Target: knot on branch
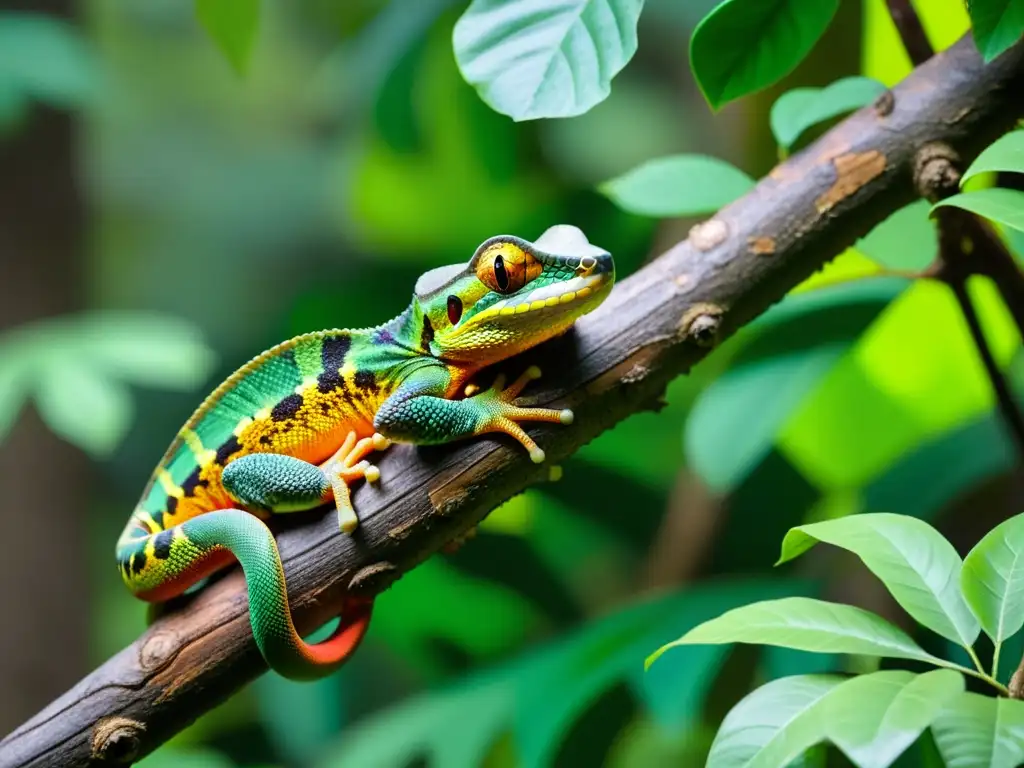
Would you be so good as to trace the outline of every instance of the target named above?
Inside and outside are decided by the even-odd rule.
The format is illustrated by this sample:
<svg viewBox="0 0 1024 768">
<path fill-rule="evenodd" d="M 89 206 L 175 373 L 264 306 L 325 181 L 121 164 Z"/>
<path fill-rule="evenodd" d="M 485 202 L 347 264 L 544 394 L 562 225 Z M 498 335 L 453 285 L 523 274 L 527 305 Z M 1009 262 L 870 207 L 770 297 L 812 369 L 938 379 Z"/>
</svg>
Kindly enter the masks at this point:
<svg viewBox="0 0 1024 768">
<path fill-rule="evenodd" d="M 145 731 L 145 725 L 138 721 L 122 717 L 108 717 L 98 722 L 95 727 L 92 742 L 92 759 L 97 762 L 111 764 L 129 764 L 136 760 L 141 750 L 142 737 Z"/>
<path fill-rule="evenodd" d="M 380 561 L 360 569 L 351 579 L 348 589 L 349 593 L 355 596 L 369 597 L 384 591 L 400 576 L 400 571 L 394 564 L 386 561 Z"/>
<path fill-rule="evenodd" d="M 679 328 L 684 338 L 691 340 L 699 346 L 705 348 L 711 348 L 717 343 L 721 324 L 721 319 L 724 312 L 720 306 L 708 303 L 700 303 L 692 306 L 684 314 L 679 324 Z"/>
<path fill-rule="evenodd" d="M 961 159 L 958 153 L 949 145 L 939 142 L 931 142 L 921 147 L 914 158 L 913 171 L 914 184 L 920 196 L 933 203 L 958 192 L 961 176 L 960 167 Z"/>
</svg>

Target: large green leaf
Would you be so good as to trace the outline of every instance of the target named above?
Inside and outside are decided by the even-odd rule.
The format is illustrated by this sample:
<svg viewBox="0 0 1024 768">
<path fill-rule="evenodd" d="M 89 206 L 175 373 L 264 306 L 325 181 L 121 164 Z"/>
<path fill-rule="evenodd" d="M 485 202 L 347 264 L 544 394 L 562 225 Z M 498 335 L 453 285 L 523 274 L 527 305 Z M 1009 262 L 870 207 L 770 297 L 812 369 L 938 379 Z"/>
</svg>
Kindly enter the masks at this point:
<svg viewBox="0 0 1024 768">
<path fill-rule="evenodd" d="M 438 766 L 481 765 L 489 748 L 506 734 L 513 733 L 518 765 L 551 765 L 562 736 L 604 691 L 623 681 L 663 727 L 681 728 L 699 718 L 703 701 L 726 649 L 686 648 L 677 660 L 668 659 L 656 670 L 645 673 L 636 660 L 660 638 L 683 630 L 728 606 L 770 595 L 810 589 L 810 584 L 781 579 L 756 581 L 740 581 L 704 586 L 634 604 L 585 625 L 582 629 L 486 672 L 465 678 L 456 686 L 423 694 L 359 722 L 339 739 L 337 749 L 331 749 L 317 768 L 401 768 L 419 756 Z"/>
<path fill-rule="evenodd" d="M 972 0 L 966 5 L 970 14 L 975 41 L 986 62 L 991 61 L 1021 39 L 1024 28 L 1024 0 Z"/>
<path fill-rule="evenodd" d="M 771 129 L 779 145 L 788 150 L 793 146 L 804 131 L 814 125 L 854 110 L 872 102 L 886 90 L 884 85 L 876 80 L 866 77 L 854 76 L 840 79 L 823 88 L 798 88 L 788 91 L 778 98 L 772 106 L 770 114 Z"/>
<path fill-rule="evenodd" d="M 717 734 L 707 759 L 706 768 L 786 768 L 808 748 L 825 739 L 824 704 L 844 681 L 841 676 L 803 675 L 774 680 L 750 693 L 729 712 Z"/>
<path fill-rule="evenodd" d="M 950 666 L 946 662 L 924 651 L 907 634 L 875 614 L 853 606 L 800 597 L 792 597 L 755 603 L 731 610 L 694 628 L 677 640 L 662 646 L 645 661 L 648 667 L 668 650 L 681 645 L 738 643 L 774 645 L 815 652 L 873 655 L 922 661 L 940 666 Z"/>
<path fill-rule="evenodd" d="M 808 53 L 827 28 L 838 7 L 838 0 L 725 0 L 700 22 L 694 32 L 690 46 L 691 66 L 700 87 L 710 104 L 715 107 L 772 84 L 793 70 Z"/>
<path fill-rule="evenodd" d="M 927 201 L 919 200 L 896 211 L 855 244 L 856 249 L 879 264 L 892 269 L 913 270 L 922 270 L 934 261 L 938 252 L 938 238 L 935 223 L 929 217 L 930 206 Z"/>
<path fill-rule="evenodd" d="M 987 634 L 998 643 L 1017 633 L 1024 624 L 1024 515 L 1018 515 L 1003 522 L 984 536 L 966 557 L 960 579 L 964 596 Z"/>
<path fill-rule="evenodd" d="M 260 9 L 260 0 L 195 0 L 195 11 L 198 19 L 238 73 L 242 74 L 246 71 L 258 29 Z"/>
<path fill-rule="evenodd" d="M 55 433 L 93 455 L 102 458 L 110 454 L 125 435 L 130 425 L 133 408 L 130 394 L 123 384 L 84 365 L 69 365 L 69 360 L 49 360 L 39 372 L 35 398 L 41 417 Z"/>
<path fill-rule="evenodd" d="M 1016 190 L 1000 188 L 988 188 L 975 191 L 958 194 L 936 203 L 932 208 L 932 212 L 941 207 L 948 206 L 958 207 L 1012 228 L 1024 231 L 1024 192 Z"/>
<path fill-rule="evenodd" d="M 948 768 L 1017 768 L 1024 760 L 1024 701 L 1002 698 L 993 698 L 974 693 L 963 693 L 950 703 L 931 725 L 935 740 Z"/>
<path fill-rule="evenodd" d="M 717 158 L 700 155 L 675 155 L 648 161 L 620 176 L 603 183 L 598 188 L 620 207 L 630 212 L 653 217 L 694 216 L 714 212 L 741 196 L 754 187 L 754 180 L 730 164 Z"/>
<path fill-rule="evenodd" d="M 792 295 L 760 317 L 742 336 L 747 340 L 726 372 L 701 393 L 687 420 L 684 438 L 687 459 L 704 481 L 718 491 L 735 487 L 765 458 L 785 420 L 797 409 L 860 334 L 907 285 L 907 281 L 887 278 L 856 281 Z M 764 392 L 775 393 L 766 399 Z"/>
<path fill-rule="evenodd" d="M 950 701 L 965 689 L 962 675 L 952 670 L 937 670 L 918 675 L 900 670 L 886 670 L 849 679 L 831 693 L 822 704 L 827 737 L 848 756 L 851 761 L 860 768 L 888 768 L 924 731 Z"/>
<path fill-rule="evenodd" d="M 67 326 L 65 342 L 69 351 L 82 356 L 108 375 L 136 384 L 175 390 L 193 390 L 205 382 L 211 372 L 215 359 L 213 352 L 205 343 L 197 327 L 176 317 L 138 312 L 95 312 L 77 319 Z"/>
<path fill-rule="evenodd" d="M 492 108 L 517 120 L 581 115 L 609 95 L 611 80 L 630 60 L 637 48 L 636 26 L 643 6 L 643 0 L 564 0 L 554 3 L 544 0 L 474 0 L 455 26 L 453 38 L 456 59 L 465 78 Z"/>
<path fill-rule="evenodd" d="M 961 559 L 951 544 L 929 524 L 913 517 L 884 513 L 855 515 L 796 527 L 787 534 L 783 542 L 780 563 L 793 559 L 822 541 L 855 553 L 875 575 L 879 577 L 896 600 L 915 620 L 946 638 L 965 646 L 972 646 L 980 631 L 979 623 L 966 604 L 960 590 Z"/>
<path fill-rule="evenodd" d="M 985 149 L 975 160 L 963 175 L 961 181 L 961 186 L 975 175 L 988 172 L 1009 172 L 1024 173 L 1024 130 L 1015 130 L 1003 136 Z"/>
<path fill-rule="evenodd" d="M 687 420 L 684 436 L 687 460 L 713 490 L 724 491 L 736 486 L 762 461 L 769 451 L 779 427 L 844 353 L 844 346 L 828 345 L 820 348 L 768 358 L 734 368 L 713 383 L 698 399 Z M 765 392 L 774 394 L 766 399 Z"/>
<path fill-rule="evenodd" d="M 18 95 L 7 97 L 7 109 L 20 110 L 21 96 L 29 96 L 60 107 L 74 107 L 83 105 L 95 95 L 98 77 L 96 64 L 91 53 L 74 28 L 62 20 L 47 15 L 11 12 L 0 13 L 0 90 Z"/>
</svg>

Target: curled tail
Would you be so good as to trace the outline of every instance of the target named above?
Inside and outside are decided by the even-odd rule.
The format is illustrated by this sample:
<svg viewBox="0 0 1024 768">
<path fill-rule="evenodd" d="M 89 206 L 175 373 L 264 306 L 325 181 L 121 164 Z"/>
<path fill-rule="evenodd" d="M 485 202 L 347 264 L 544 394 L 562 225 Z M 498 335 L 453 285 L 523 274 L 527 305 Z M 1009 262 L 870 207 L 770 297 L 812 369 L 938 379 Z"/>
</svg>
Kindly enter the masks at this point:
<svg viewBox="0 0 1024 768">
<path fill-rule="evenodd" d="M 181 594 L 195 583 L 237 559 L 241 565 L 247 582 L 250 620 L 256 642 L 269 667 L 285 677 L 298 680 L 313 680 L 329 674 L 342 665 L 358 646 L 369 626 L 372 602 L 364 600 L 350 600 L 346 604 L 338 626 L 328 639 L 316 644 L 305 643 L 296 631 L 291 616 L 282 564 L 273 534 L 263 522 L 248 512 L 236 509 L 224 509 L 202 514 L 168 529 L 152 533 L 133 516 L 117 544 L 117 557 L 123 579 L 134 594 L 144 600 L 161 602 Z"/>
</svg>

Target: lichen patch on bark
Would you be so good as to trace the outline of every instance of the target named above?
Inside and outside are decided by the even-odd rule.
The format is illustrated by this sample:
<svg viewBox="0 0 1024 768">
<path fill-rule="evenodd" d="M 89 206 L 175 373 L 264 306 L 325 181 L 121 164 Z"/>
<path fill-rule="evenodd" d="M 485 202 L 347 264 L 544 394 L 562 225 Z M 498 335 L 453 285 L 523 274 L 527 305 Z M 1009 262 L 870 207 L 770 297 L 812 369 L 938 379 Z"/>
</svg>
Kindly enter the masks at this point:
<svg viewBox="0 0 1024 768">
<path fill-rule="evenodd" d="M 820 215 L 825 213 L 843 200 L 849 197 L 883 173 L 886 167 L 886 157 L 879 150 L 871 150 L 866 152 L 842 154 L 833 160 L 833 165 L 836 171 L 836 179 L 832 186 L 814 202 Z"/>
</svg>

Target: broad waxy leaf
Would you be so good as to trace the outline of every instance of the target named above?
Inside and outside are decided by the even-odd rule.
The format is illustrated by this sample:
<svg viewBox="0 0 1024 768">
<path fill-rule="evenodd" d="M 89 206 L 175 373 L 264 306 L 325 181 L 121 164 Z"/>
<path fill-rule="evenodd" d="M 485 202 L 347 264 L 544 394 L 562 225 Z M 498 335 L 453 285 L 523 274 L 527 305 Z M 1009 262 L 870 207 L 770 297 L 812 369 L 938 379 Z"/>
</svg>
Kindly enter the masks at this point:
<svg viewBox="0 0 1024 768">
<path fill-rule="evenodd" d="M 711 106 L 716 108 L 730 101 L 768 86 L 792 71 L 809 52 L 828 26 L 838 7 L 838 0 L 725 0 L 699 23 L 692 36 L 690 47 L 691 67 L 701 89 Z"/>
<path fill-rule="evenodd" d="M 932 208 L 932 214 L 938 208 L 945 206 L 953 206 L 972 212 L 996 222 L 1024 232 L 1024 192 L 1002 188 L 988 188 L 975 191 L 958 194 L 936 203 Z"/>
<path fill-rule="evenodd" d="M 44 366 L 40 372 L 35 397 L 40 414 L 54 432 L 96 457 L 105 457 L 116 447 L 129 428 L 133 409 L 132 399 L 126 388 L 119 382 L 97 373 L 86 366 L 69 366 L 66 361 L 55 361 Z"/>
<path fill-rule="evenodd" d="M 1024 130 L 1015 130 L 1003 136 L 985 149 L 975 160 L 963 175 L 961 179 L 961 186 L 972 177 L 981 173 L 992 172 L 1009 172 L 1024 173 Z"/>
<path fill-rule="evenodd" d="M 756 321 L 747 332 L 752 338 L 733 360 L 731 367 L 700 394 L 687 419 L 684 438 L 687 459 L 704 481 L 717 490 L 731 489 L 743 481 L 769 452 L 781 427 L 808 395 L 820 383 L 853 342 L 908 284 L 900 279 L 884 278 L 859 280 L 789 296 Z M 773 398 L 764 398 L 766 390 L 774 393 Z"/>
<path fill-rule="evenodd" d="M 73 107 L 82 105 L 95 95 L 98 75 L 93 56 L 73 26 L 51 15 L 3 11 L 0 15 L 0 93 L 6 94 L 0 100 L 5 102 L 0 108 L 0 113 L 5 113 L 8 120 L 16 118 L 18 112 L 24 109 L 23 96 L 29 96 L 60 107 Z M 0 125 L 5 116 L 0 114 Z"/>
<path fill-rule="evenodd" d="M 727 162 L 703 155 L 676 155 L 650 160 L 622 175 L 601 184 L 599 189 L 621 208 L 632 213 L 654 217 L 693 216 L 714 212 L 738 198 L 754 187 L 754 180 Z"/>
<path fill-rule="evenodd" d="M 791 560 L 821 541 L 843 548 L 857 555 L 874 574 L 879 577 L 899 604 L 920 623 L 946 638 L 965 646 L 972 646 L 980 631 L 979 623 L 966 604 L 960 590 L 961 559 L 951 544 L 926 522 L 911 517 L 884 513 L 856 515 L 795 527 L 784 538 L 779 564 Z"/>
<path fill-rule="evenodd" d="M 644 0 L 474 0 L 455 26 L 453 38 L 456 59 L 463 76 L 492 108 L 518 121 L 541 118 L 568 117 L 584 113 L 609 95 L 611 80 L 631 59 L 637 48 L 637 24 Z"/>
<path fill-rule="evenodd" d="M 823 702 L 826 735 L 858 768 L 888 768 L 920 735 L 933 721 L 950 701 L 964 691 L 963 675 L 952 670 L 936 670 L 918 675 L 903 670 L 886 670 L 849 679 L 833 691 Z"/>
<path fill-rule="evenodd" d="M 972 0 L 966 4 L 971 20 L 976 45 L 986 62 L 990 62 L 1018 41 L 1024 33 L 1024 0 Z"/>
<path fill-rule="evenodd" d="M 716 736 L 707 759 L 706 768 L 784 768 L 808 748 L 825 738 L 824 704 L 844 682 L 844 677 L 820 675 L 801 675 L 774 680 L 750 693 L 729 712 Z"/>
<path fill-rule="evenodd" d="M 1024 759 L 1024 701 L 1004 698 L 996 698 L 965 692 L 951 702 L 932 724 L 932 730 L 939 750 L 948 768 L 1017 768 Z"/>
<path fill-rule="evenodd" d="M 778 98 L 772 106 L 770 114 L 771 129 L 779 145 L 788 150 L 794 145 L 802 133 L 811 126 L 857 109 L 872 102 L 887 88 L 875 79 L 857 76 L 839 79 L 825 88 L 798 88 L 790 90 Z"/>
<path fill-rule="evenodd" d="M 930 204 L 924 200 L 919 200 L 896 211 L 855 244 L 857 250 L 879 264 L 892 269 L 911 270 L 923 270 L 935 260 L 938 252 L 938 238 L 936 224 L 929 217 Z"/>
<path fill-rule="evenodd" d="M 960 578 L 963 594 L 988 636 L 995 642 L 1001 642 L 1015 634 L 1024 626 L 1024 515 L 1018 515 L 1003 522 L 982 538 L 966 557 Z"/>
<path fill-rule="evenodd" d="M 247 69 L 253 45 L 257 34 L 260 9 L 260 0 L 195 0 L 195 9 L 197 17 L 210 36 L 222 51 L 230 63 L 239 74 L 244 74 Z"/>
<path fill-rule="evenodd" d="M 851 678 L 827 675 L 804 675 L 777 679 L 756 690 L 740 701 L 726 717 L 710 751 L 707 768 L 785 768 L 811 746 L 829 740 L 840 748 L 858 768 L 888 768 L 931 723 L 947 704 L 965 689 L 960 673 L 949 670 L 938 670 L 919 675 L 900 670 L 886 670 Z"/>
<path fill-rule="evenodd" d="M 731 610 L 694 628 L 677 640 L 663 646 L 649 656 L 645 663 L 649 666 L 661 655 L 671 648 L 681 645 L 738 643 L 774 645 L 815 652 L 875 655 L 884 657 L 913 659 L 941 666 L 950 666 L 946 662 L 924 651 L 905 633 L 875 614 L 853 606 L 800 597 L 791 597 L 759 602 Z"/>
</svg>

